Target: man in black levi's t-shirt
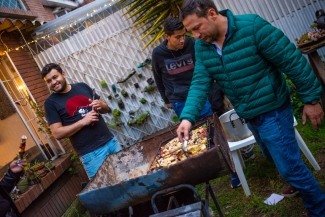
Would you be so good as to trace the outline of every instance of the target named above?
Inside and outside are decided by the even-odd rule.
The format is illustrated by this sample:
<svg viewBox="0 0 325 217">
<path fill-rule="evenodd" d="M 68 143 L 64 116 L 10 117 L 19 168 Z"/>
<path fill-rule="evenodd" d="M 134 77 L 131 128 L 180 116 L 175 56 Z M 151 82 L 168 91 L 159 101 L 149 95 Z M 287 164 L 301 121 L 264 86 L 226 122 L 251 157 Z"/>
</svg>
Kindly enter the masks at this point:
<svg viewBox="0 0 325 217">
<path fill-rule="evenodd" d="M 193 75 L 195 60 L 194 47 L 195 39 L 185 36 L 186 29 L 181 22 L 175 17 L 168 17 L 165 22 L 164 26 L 165 36 L 166 39 L 157 47 L 152 51 L 152 68 L 155 81 L 161 96 L 165 103 L 167 108 L 174 110 L 179 118 L 186 100 Z M 207 100 L 200 115 L 200 119 L 213 114 L 212 113 L 211 106 L 208 100 Z"/>
<path fill-rule="evenodd" d="M 98 169 L 106 158 L 107 155 L 120 151 L 121 147 L 115 139 L 107 127 L 103 118 L 100 114 L 108 113 L 109 108 L 107 103 L 100 99 L 98 95 L 93 96 L 93 91 L 87 84 L 83 83 L 68 84 L 65 78 L 66 74 L 62 70 L 60 66 L 54 63 L 50 63 L 45 66 L 42 71 L 42 76 L 49 88 L 53 92 L 46 100 L 44 104 L 45 112 L 47 120 L 53 135 L 56 139 L 69 138 L 75 151 L 79 156 L 90 179 L 95 175 Z"/>
</svg>

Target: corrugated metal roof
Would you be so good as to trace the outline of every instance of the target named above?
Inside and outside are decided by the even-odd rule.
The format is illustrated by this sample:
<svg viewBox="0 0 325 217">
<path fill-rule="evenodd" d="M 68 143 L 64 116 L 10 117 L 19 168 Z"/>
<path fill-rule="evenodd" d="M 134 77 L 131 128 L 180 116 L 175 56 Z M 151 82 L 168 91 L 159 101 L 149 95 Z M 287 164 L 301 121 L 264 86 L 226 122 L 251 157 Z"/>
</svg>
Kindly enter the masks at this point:
<svg viewBox="0 0 325 217">
<path fill-rule="evenodd" d="M 31 33 L 36 28 L 44 24 L 46 22 L 41 22 L 34 20 L 33 21 L 26 19 L 14 19 L 4 18 L 0 18 L 0 31 L 6 30 L 4 31 L 11 32 L 17 30 L 17 26 L 22 32 Z"/>
</svg>

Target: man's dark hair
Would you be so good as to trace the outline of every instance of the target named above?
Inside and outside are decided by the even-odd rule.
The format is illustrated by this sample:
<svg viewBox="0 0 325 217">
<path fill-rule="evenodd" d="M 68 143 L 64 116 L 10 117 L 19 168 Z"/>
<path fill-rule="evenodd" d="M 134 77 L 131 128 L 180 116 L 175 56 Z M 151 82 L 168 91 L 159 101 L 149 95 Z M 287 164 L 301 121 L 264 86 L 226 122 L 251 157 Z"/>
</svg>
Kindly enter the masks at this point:
<svg viewBox="0 0 325 217">
<path fill-rule="evenodd" d="M 62 73 L 63 72 L 61 67 L 58 64 L 54 63 L 48 63 L 50 64 L 46 64 L 43 68 L 41 72 L 41 75 L 43 79 L 44 79 L 44 78 L 52 69 L 56 69 L 61 75 Z"/>
<path fill-rule="evenodd" d="M 168 17 L 165 21 L 164 26 L 164 30 L 165 34 L 169 35 L 169 36 L 174 34 L 174 31 L 183 29 L 184 27 L 183 23 L 177 18 L 175 17 L 169 16 L 171 17 Z"/>
<path fill-rule="evenodd" d="M 192 14 L 196 14 L 198 18 L 199 17 L 207 17 L 208 10 L 211 8 L 215 9 L 215 10 L 218 15 L 218 11 L 215 4 L 214 4 L 213 0 L 185 0 L 181 8 L 180 15 L 180 20 L 184 20 L 185 17 Z"/>
</svg>

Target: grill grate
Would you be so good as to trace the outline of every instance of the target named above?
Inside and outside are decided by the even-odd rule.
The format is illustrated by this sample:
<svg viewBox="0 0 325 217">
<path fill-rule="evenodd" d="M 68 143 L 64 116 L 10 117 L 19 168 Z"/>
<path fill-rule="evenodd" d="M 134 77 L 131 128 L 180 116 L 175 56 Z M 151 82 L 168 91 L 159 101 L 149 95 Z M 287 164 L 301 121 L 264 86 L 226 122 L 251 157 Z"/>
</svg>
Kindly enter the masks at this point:
<svg viewBox="0 0 325 217">
<path fill-rule="evenodd" d="M 167 140 L 161 143 L 158 149 L 154 159 L 150 166 L 150 171 L 155 171 L 173 164 L 175 164 L 186 159 L 203 153 L 208 150 L 214 146 L 214 144 L 210 137 L 210 128 L 214 125 L 207 121 L 201 125 L 191 130 L 190 134 L 191 138 L 189 141 L 186 151 L 182 149 L 183 144 L 179 142 L 178 137 Z M 205 142 L 205 144 L 198 144 L 201 142 Z"/>
</svg>

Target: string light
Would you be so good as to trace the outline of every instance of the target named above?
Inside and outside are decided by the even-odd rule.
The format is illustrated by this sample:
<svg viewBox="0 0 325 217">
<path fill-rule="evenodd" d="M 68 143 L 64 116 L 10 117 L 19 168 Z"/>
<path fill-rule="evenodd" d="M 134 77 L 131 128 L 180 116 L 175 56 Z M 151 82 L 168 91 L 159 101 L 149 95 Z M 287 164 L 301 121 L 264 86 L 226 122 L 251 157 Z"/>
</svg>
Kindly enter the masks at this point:
<svg viewBox="0 0 325 217">
<path fill-rule="evenodd" d="M 52 33 L 49 33 L 49 34 L 42 36 L 41 37 L 27 43 L 27 44 L 20 46 L 19 46 L 15 48 L 10 48 L 8 51 L 8 52 L 16 50 L 17 51 L 24 48 L 29 45 L 33 43 L 36 43 L 41 39 L 45 40 L 50 38 L 53 37 L 49 35 Z M 71 25 L 77 25 L 77 22 L 81 20 L 83 18 L 80 18 L 76 20 L 71 22 L 72 23 L 65 25 L 67 26 L 62 26 L 57 29 L 58 30 L 52 31 L 58 34 L 59 32 L 60 34 L 62 29 L 63 30 L 67 28 L 72 28 L 73 26 Z M 93 13 L 97 12 L 99 9 L 112 6 L 111 3 L 107 3 L 109 4 L 105 4 L 98 9 L 93 9 L 91 12 L 86 14 L 85 17 L 93 17 Z M 110 2 L 115 2 L 115 0 L 111 0 Z"/>
</svg>

